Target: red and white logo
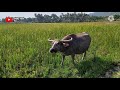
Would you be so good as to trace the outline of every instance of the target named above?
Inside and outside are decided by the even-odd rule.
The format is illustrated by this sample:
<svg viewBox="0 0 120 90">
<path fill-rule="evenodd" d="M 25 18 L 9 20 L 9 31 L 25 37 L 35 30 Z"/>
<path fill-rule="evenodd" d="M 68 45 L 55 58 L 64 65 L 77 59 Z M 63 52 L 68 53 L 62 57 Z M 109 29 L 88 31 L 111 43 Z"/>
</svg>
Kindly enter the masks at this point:
<svg viewBox="0 0 120 90">
<path fill-rule="evenodd" d="M 5 21 L 6 19 L 6 22 L 13 22 L 13 18 L 11 17 L 6 17 Z"/>
</svg>

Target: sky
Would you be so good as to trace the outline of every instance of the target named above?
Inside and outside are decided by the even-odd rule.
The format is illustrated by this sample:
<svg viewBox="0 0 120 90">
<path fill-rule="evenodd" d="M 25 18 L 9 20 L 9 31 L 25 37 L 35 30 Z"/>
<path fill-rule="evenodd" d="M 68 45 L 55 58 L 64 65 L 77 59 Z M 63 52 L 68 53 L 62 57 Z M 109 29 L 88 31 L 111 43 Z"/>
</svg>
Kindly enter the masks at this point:
<svg viewBox="0 0 120 90">
<path fill-rule="evenodd" d="M 5 18 L 8 16 L 13 17 L 26 17 L 24 18 L 32 17 L 36 17 L 34 15 L 35 13 L 38 14 L 38 13 L 41 14 L 45 15 L 45 14 L 49 15 L 53 14 L 53 13 L 58 15 L 58 17 L 61 13 L 65 13 L 63 14 L 68 13 L 72 13 L 74 12 L 0 12 L 0 19 Z M 93 12 L 82 12 L 88 14 Z M 77 12 L 75 13 L 79 13 L 81 12 Z"/>
</svg>

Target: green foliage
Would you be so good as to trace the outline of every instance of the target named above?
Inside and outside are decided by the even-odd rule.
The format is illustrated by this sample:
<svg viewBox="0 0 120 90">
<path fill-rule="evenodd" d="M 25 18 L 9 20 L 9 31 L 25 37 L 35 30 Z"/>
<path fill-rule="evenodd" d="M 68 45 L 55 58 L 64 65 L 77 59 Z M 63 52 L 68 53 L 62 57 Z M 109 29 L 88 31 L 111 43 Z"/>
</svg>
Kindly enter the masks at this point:
<svg viewBox="0 0 120 90">
<path fill-rule="evenodd" d="M 120 78 L 120 71 L 118 72 L 113 73 L 112 77 L 115 78 Z"/>
<path fill-rule="evenodd" d="M 39 14 L 35 14 L 35 16 L 37 20 L 37 22 L 51 22 L 55 23 L 56 21 L 56 23 L 61 22 L 69 22 L 67 23 L 72 22 L 91 22 L 96 21 L 105 20 L 105 17 L 91 16 L 87 14 L 83 13 L 77 13 L 79 14 L 75 13 L 71 13 L 63 14 L 63 13 L 59 16 L 55 15 L 57 14 L 45 15 Z"/>
<path fill-rule="evenodd" d="M 39 23 L 25 24 L 0 24 L 0 77 L 5 78 L 58 78 L 94 78 L 98 77 L 106 72 L 109 68 L 113 67 L 112 63 L 116 63 L 119 62 L 120 56 L 120 49 L 119 51 L 120 45 L 120 27 L 119 22 L 111 22 L 113 23 L 105 22 L 92 22 L 90 23 L 58 23 L 60 24 L 54 23 L 45 23 L 37 24 Z M 87 57 L 82 62 L 81 57 L 81 55 L 77 55 L 75 61 L 76 65 L 74 66 L 70 57 L 66 57 L 63 68 L 60 64 L 61 62 L 61 56 L 58 52 L 56 55 L 51 55 L 53 54 L 49 53 L 49 49 L 52 45 L 47 41 L 49 37 L 50 38 L 55 39 L 55 38 L 60 39 L 66 35 L 68 34 L 75 33 L 79 33 L 82 32 L 88 32 L 90 35 L 92 39 L 91 45 L 88 52 L 87 53 Z"/>
<path fill-rule="evenodd" d="M 120 19 L 120 15 L 114 15 L 114 19 L 116 20 Z"/>
</svg>

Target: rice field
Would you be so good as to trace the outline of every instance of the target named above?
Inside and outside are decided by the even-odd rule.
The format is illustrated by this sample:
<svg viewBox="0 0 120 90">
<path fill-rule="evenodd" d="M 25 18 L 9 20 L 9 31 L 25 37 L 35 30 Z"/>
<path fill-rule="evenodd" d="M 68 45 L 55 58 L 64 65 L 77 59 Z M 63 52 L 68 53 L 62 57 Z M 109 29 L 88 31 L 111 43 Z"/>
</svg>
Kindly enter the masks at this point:
<svg viewBox="0 0 120 90">
<path fill-rule="evenodd" d="M 113 63 L 119 63 L 120 61 L 120 22 L 88 22 L 84 23 L 35 23 L 17 24 L 13 23 L 7 24 L 0 24 L 0 77 L 3 78 L 97 78 L 104 74 L 106 71 L 114 67 Z M 66 57 L 63 68 L 60 64 L 62 58 L 60 54 L 61 53 L 53 54 L 49 53 L 49 49 L 51 45 L 47 40 L 49 39 L 47 38 L 58 39 L 62 39 L 65 35 L 75 33 L 79 33 L 81 32 L 87 32 L 91 35 L 92 41 L 89 50 L 87 53 L 85 60 L 81 60 L 82 55 L 78 55 L 75 57 L 75 61 L 76 65 L 73 65 L 71 58 L 70 56 Z M 119 78 L 120 74 L 115 73 L 111 76 L 114 78 Z"/>
</svg>

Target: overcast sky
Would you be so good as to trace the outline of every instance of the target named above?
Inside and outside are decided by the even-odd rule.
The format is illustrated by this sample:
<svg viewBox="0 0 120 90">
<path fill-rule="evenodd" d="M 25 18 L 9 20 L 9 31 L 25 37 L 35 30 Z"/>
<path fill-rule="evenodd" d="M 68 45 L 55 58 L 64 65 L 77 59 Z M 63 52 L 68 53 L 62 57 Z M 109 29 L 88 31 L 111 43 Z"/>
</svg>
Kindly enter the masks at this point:
<svg viewBox="0 0 120 90">
<path fill-rule="evenodd" d="M 55 14 L 60 15 L 61 13 L 65 13 L 63 14 L 68 13 L 74 13 L 72 12 L 0 12 L 0 19 L 4 18 L 8 16 L 13 17 L 25 17 L 26 18 L 31 17 L 35 17 L 34 14 L 36 13 L 39 14 L 37 13 L 42 14 L 44 15 L 45 14 L 50 15 L 54 13 Z M 83 12 L 89 14 L 89 13 L 93 13 L 91 12 Z M 81 12 L 76 12 L 79 13 Z"/>
</svg>

